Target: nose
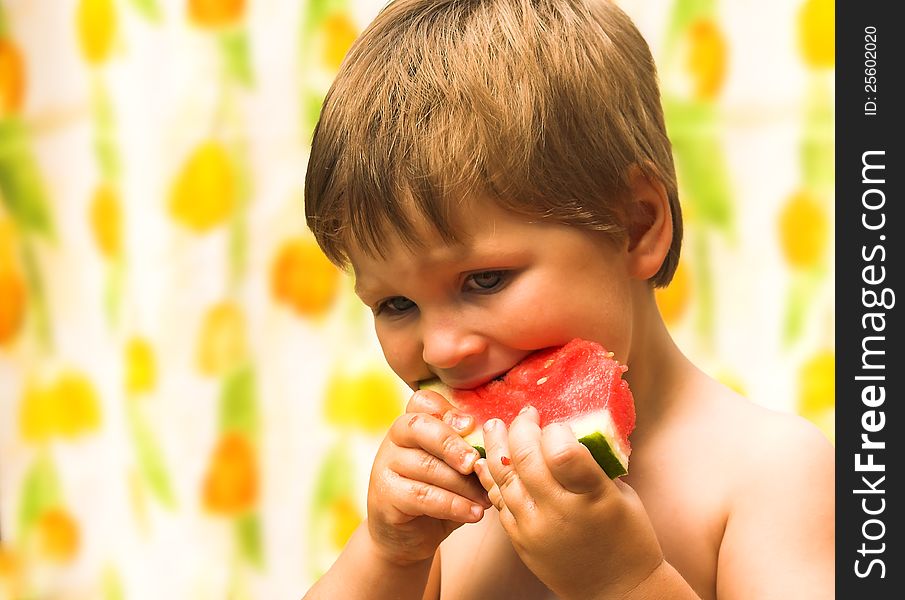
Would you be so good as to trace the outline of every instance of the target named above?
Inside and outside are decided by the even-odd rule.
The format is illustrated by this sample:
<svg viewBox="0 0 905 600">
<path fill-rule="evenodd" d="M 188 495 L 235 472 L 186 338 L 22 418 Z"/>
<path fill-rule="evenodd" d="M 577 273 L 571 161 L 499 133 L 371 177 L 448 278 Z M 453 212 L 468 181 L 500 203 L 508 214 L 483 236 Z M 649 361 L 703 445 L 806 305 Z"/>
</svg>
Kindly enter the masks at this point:
<svg viewBox="0 0 905 600">
<path fill-rule="evenodd" d="M 442 317 L 435 319 L 422 319 L 422 357 L 425 363 L 438 369 L 450 369 L 455 367 L 468 357 L 479 355 L 487 349 L 487 343 L 486 338 L 478 333 L 469 330 L 461 320 L 449 317 Z"/>
</svg>

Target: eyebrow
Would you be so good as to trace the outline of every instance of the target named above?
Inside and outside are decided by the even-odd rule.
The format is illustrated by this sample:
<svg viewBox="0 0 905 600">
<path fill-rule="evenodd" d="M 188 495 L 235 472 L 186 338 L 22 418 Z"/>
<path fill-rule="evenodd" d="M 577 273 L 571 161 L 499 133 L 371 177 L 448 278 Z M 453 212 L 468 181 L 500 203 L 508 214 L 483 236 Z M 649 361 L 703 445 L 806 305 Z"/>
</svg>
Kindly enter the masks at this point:
<svg viewBox="0 0 905 600">
<path fill-rule="evenodd" d="M 416 267 L 421 270 L 434 268 L 445 263 L 458 263 L 468 259 L 479 253 L 472 245 L 463 243 L 439 247 L 431 251 L 423 250 L 416 260 Z M 351 265 L 354 282 L 354 293 L 360 297 L 373 293 L 373 287 L 361 282 L 360 272 L 352 262 Z"/>
</svg>

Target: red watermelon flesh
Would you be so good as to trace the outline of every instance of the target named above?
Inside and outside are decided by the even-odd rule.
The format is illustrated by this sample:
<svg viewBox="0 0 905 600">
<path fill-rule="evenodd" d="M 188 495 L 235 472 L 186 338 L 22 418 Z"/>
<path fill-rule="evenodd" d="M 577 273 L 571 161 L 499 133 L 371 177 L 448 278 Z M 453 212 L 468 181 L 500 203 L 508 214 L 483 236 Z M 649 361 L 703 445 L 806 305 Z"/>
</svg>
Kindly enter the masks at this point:
<svg viewBox="0 0 905 600">
<path fill-rule="evenodd" d="M 634 401 L 627 382 L 621 377 L 628 368 L 614 359 L 613 355 L 596 342 L 576 339 L 563 346 L 533 352 L 501 377 L 471 390 L 453 389 L 436 379 L 422 382 L 420 387 L 433 390 L 444 396 L 458 409 L 473 416 L 476 421 L 475 431 L 465 438 L 483 453 L 481 426 L 489 419 L 500 418 L 508 427 L 524 406 L 531 405 L 538 410 L 541 427 L 554 422 L 568 422 L 579 440 L 589 448 L 593 456 L 611 478 L 626 474 L 631 446 L 628 438 L 635 425 Z"/>
</svg>

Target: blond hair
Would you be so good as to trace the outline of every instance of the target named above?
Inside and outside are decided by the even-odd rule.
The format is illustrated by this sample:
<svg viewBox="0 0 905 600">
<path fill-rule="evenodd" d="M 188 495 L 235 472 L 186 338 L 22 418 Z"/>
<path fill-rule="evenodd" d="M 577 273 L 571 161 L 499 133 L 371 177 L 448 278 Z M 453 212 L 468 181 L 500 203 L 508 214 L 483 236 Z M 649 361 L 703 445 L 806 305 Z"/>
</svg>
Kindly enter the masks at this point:
<svg viewBox="0 0 905 600">
<path fill-rule="evenodd" d="M 678 263 L 682 226 L 671 148 L 665 129 L 655 66 L 646 42 L 626 15 L 607 0 L 395 0 L 384 9 L 353 45 L 326 97 L 313 140 L 304 187 L 307 222 L 327 256 L 338 264 L 348 263 L 347 248 L 351 242 L 372 256 L 381 256 L 387 235 L 397 235 L 411 249 L 420 246 L 412 215 L 418 214 L 432 224 L 445 242 L 459 239 L 450 217 L 456 204 L 470 198 L 487 198 L 503 208 L 533 218 L 564 223 L 625 237 L 625 219 L 632 206 L 627 194 L 628 173 L 633 165 L 665 186 L 672 211 L 674 241 L 652 284 L 667 285 Z"/>
</svg>

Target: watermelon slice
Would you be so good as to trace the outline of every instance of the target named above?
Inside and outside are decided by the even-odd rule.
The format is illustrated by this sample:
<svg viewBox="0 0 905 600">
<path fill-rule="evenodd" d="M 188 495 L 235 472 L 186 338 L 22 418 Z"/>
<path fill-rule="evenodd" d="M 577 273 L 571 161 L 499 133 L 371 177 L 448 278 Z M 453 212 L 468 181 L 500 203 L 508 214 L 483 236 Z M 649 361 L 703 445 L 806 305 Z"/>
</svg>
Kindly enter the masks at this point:
<svg viewBox="0 0 905 600">
<path fill-rule="evenodd" d="M 437 379 L 420 382 L 420 388 L 432 390 L 441 394 L 456 408 L 474 417 L 476 421 L 475 430 L 465 438 L 484 456 L 482 428 L 484 422 L 493 418 L 500 418 L 508 427 L 523 407 L 530 404 L 538 410 L 541 427 L 551 423 L 564 422 L 569 424 L 581 443 L 588 447 L 597 462 L 612 479 L 627 474 L 631 448 L 628 437 L 635 425 L 634 401 L 627 382 L 621 377 L 628 367 L 613 359 L 613 354 L 594 342 L 576 339 L 563 346 L 533 352 L 502 376 L 476 388 L 467 390 L 450 388 Z"/>
</svg>

